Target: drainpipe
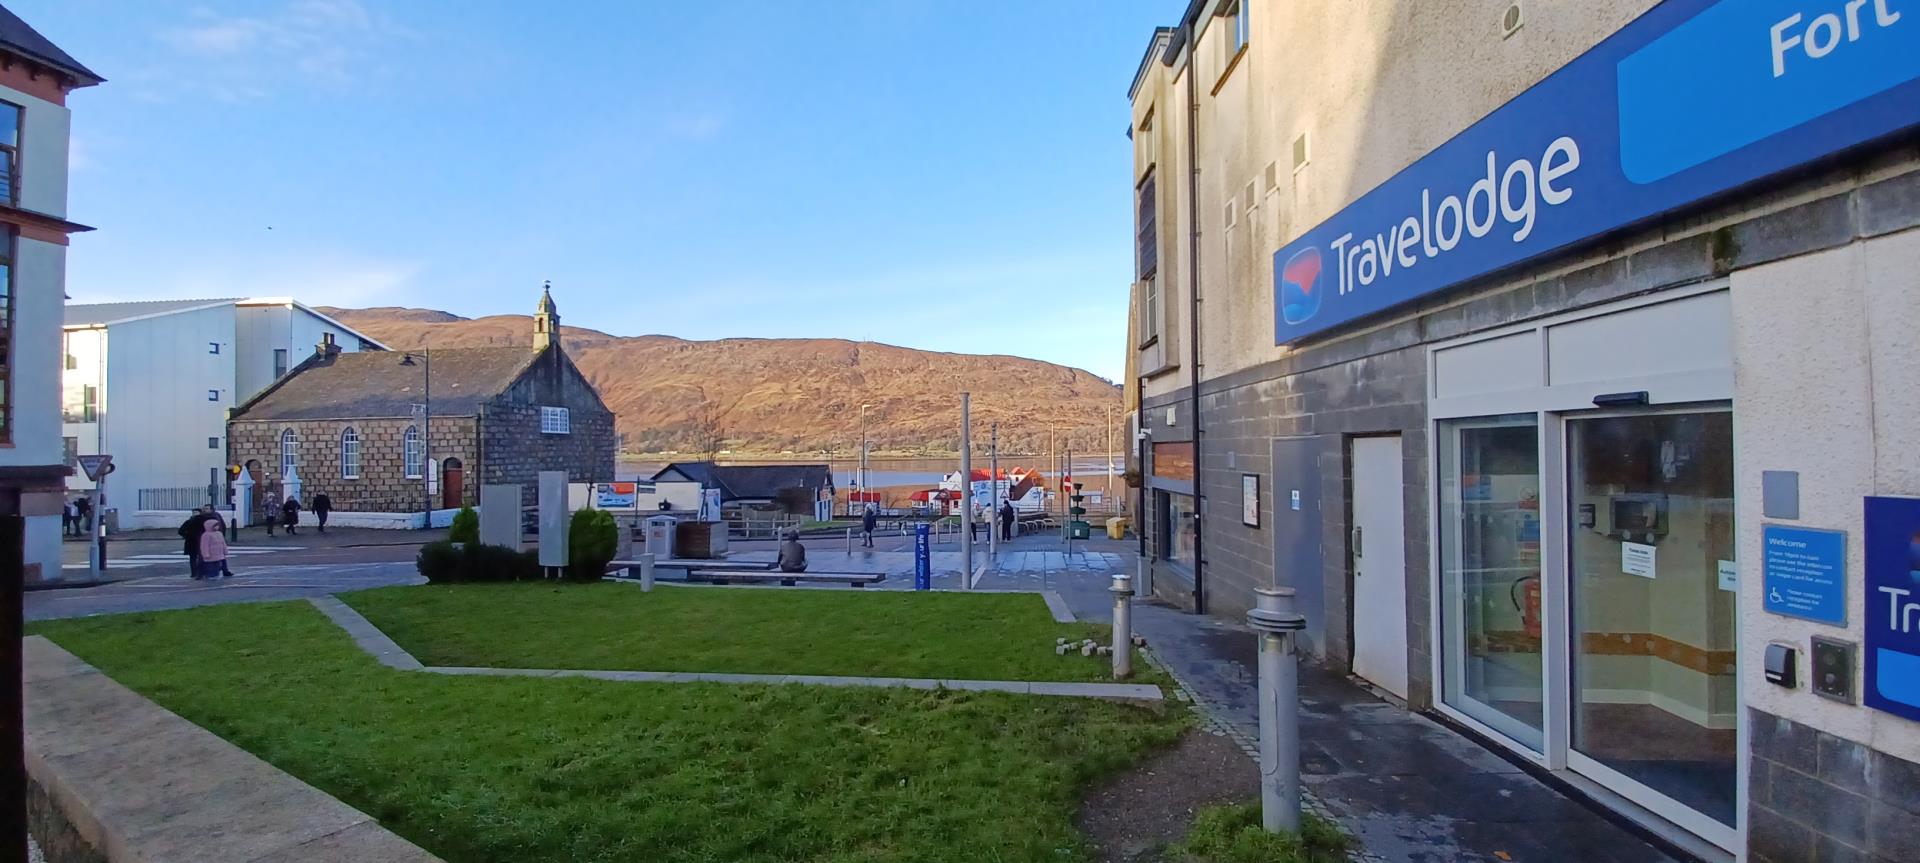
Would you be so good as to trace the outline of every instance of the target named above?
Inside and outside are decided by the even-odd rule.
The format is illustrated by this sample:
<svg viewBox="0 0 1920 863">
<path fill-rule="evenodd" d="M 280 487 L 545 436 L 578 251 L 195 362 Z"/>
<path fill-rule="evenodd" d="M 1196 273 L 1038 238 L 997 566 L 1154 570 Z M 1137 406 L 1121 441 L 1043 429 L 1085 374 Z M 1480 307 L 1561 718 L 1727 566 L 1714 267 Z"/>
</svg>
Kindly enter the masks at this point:
<svg viewBox="0 0 1920 863">
<path fill-rule="evenodd" d="M 1192 428 L 1195 511 L 1194 516 L 1194 581 L 1193 596 L 1196 613 L 1206 613 L 1204 586 L 1205 557 L 1201 514 L 1205 512 L 1201 478 L 1202 446 L 1201 440 L 1200 389 L 1201 374 L 1200 351 L 1199 294 L 1201 278 L 1198 180 L 1200 175 L 1197 153 L 1199 111 L 1196 69 L 1193 61 L 1197 50 L 1197 26 L 1199 11 L 1196 4 L 1193 15 L 1184 21 L 1187 58 L 1186 76 L 1189 117 L 1187 128 L 1188 189 L 1190 234 L 1189 241 L 1189 283 L 1190 409 Z"/>
</svg>

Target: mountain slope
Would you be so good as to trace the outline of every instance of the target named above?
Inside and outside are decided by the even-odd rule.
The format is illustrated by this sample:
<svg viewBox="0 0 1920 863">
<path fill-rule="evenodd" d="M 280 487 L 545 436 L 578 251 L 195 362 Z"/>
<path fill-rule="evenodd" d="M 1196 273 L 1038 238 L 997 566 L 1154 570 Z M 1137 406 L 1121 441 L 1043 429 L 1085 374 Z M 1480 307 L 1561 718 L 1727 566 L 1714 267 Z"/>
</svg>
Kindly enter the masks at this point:
<svg viewBox="0 0 1920 863">
<path fill-rule="evenodd" d="M 837 339 L 733 339 L 694 341 L 659 335 L 623 337 L 565 325 L 561 331 L 567 350 L 616 414 L 629 451 L 701 451 L 713 431 L 734 451 L 813 453 L 831 449 L 843 455 L 857 450 L 865 403 L 869 436 L 875 452 L 951 452 L 958 445 L 958 393 L 970 390 L 977 446 L 985 446 L 990 423 L 999 422 L 1002 451 L 1046 452 L 1049 421 L 1056 425 L 1058 445 L 1086 451 L 1106 447 L 1105 424 L 1111 407 L 1116 447 L 1124 447 L 1119 388 L 1085 371 L 1011 356 L 953 354 Z M 388 307 L 364 309 L 323 308 L 319 311 L 397 349 L 530 344 L 532 319 L 517 314 L 471 319 L 433 310 Z"/>
</svg>

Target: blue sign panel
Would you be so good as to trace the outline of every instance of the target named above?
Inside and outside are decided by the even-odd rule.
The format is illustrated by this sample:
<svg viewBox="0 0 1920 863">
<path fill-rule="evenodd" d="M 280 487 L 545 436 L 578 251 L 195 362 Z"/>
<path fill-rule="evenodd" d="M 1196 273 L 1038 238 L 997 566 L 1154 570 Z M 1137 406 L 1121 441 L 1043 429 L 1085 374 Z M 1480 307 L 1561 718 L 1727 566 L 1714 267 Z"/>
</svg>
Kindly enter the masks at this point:
<svg viewBox="0 0 1920 863">
<path fill-rule="evenodd" d="M 930 538 L 929 523 L 921 522 L 915 526 L 915 590 L 931 590 L 930 546 Z"/>
<path fill-rule="evenodd" d="M 1867 497 L 1865 501 L 1865 563 L 1864 704 L 1873 708 L 1920 722 L 1920 499 Z"/>
<path fill-rule="evenodd" d="M 1904 11 L 1892 0 L 1666 0 L 1601 43 L 1274 254 L 1276 343 L 1281 345 L 1650 218 L 1768 176 L 1920 124 L 1920 7 Z"/>
<path fill-rule="evenodd" d="M 1763 525 L 1763 606 L 1766 611 L 1841 626 L 1846 623 L 1846 534 L 1840 531 L 1818 530 L 1777 525 Z"/>
</svg>

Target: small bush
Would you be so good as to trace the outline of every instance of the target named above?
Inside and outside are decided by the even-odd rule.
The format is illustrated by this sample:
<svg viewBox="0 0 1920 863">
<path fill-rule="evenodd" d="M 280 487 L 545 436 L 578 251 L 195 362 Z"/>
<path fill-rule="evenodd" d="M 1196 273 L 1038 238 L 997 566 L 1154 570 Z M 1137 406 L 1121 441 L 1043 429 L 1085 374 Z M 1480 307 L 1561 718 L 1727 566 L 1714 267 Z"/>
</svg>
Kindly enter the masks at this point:
<svg viewBox="0 0 1920 863">
<path fill-rule="evenodd" d="M 477 512 L 470 506 L 463 506 L 453 517 L 449 531 L 448 540 L 455 543 L 479 543 L 479 518 Z"/>
<path fill-rule="evenodd" d="M 463 557 L 461 553 L 451 542 L 441 541 L 426 544 L 420 549 L 416 561 L 417 571 L 431 583 L 440 584 L 462 581 Z"/>
<path fill-rule="evenodd" d="M 585 509 L 575 513 L 569 527 L 569 558 L 568 577 L 577 581 L 596 581 L 604 576 L 607 566 L 616 556 L 618 545 L 618 526 L 611 514 L 601 510 Z"/>
<path fill-rule="evenodd" d="M 1350 840 L 1335 826 L 1309 813 L 1304 813 L 1299 835 L 1266 833 L 1262 828 L 1259 803 L 1204 807 L 1196 816 L 1186 839 L 1170 849 L 1169 859 L 1194 863 L 1344 863 Z"/>
</svg>

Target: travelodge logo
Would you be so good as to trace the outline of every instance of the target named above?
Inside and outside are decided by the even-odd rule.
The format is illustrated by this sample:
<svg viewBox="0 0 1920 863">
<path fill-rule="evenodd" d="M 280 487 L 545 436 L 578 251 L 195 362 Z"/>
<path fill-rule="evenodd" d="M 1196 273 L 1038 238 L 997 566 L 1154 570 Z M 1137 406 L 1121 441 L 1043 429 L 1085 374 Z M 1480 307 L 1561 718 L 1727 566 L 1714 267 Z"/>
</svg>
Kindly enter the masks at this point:
<svg viewBox="0 0 1920 863">
<path fill-rule="evenodd" d="M 1322 258 L 1318 247 L 1310 246 L 1294 254 L 1282 268 L 1280 298 L 1282 315 L 1287 324 L 1299 324 L 1308 320 L 1320 309 L 1323 293 L 1321 288 Z"/>
</svg>

